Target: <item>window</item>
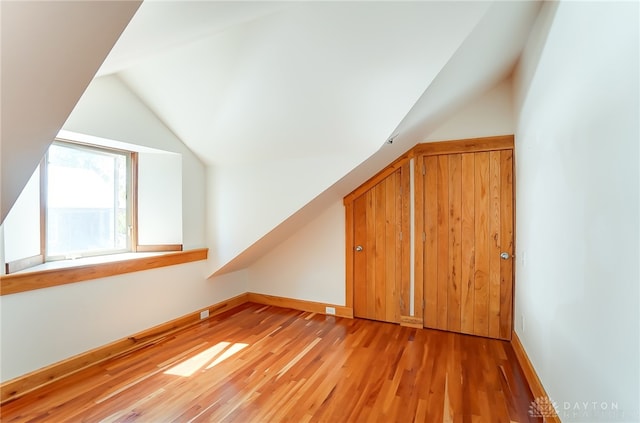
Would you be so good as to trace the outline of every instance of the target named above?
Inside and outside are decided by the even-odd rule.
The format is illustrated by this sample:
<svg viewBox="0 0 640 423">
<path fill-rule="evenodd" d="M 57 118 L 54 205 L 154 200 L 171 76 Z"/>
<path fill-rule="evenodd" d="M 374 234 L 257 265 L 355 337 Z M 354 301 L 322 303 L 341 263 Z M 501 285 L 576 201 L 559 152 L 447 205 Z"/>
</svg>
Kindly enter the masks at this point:
<svg viewBox="0 0 640 423">
<path fill-rule="evenodd" d="M 56 139 L 0 226 L 0 264 L 4 264 L 0 274 L 9 274 L 25 270 L 43 270 L 49 268 L 66 268 L 78 265 L 122 259 L 116 253 L 168 252 L 182 250 L 182 156 L 178 153 L 65 131 L 61 131 L 60 139 Z M 103 255 L 113 256 L 75 261 L 68 260 Z M 52 260 L 58 263 L 34 268 Z"/>
<path fill-rule="evenodd" d="M 87 146 L 57 141 L 49 148 L 44 165 L 46 180 L 44 196 L 45 200 L 45 261 L 129 251 L 131 245 L 130 234 L 132 213 L 130 205 L 131 167 L 131 153 L 123 151 Z"/>
</svg>

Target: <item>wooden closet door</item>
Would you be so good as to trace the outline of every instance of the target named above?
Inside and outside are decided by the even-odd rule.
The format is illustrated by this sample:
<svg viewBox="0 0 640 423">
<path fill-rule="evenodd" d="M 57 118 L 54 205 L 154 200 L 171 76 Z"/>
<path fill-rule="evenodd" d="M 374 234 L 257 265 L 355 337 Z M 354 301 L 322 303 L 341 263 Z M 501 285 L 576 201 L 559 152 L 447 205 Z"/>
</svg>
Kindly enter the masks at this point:
<svg viewBox="0 0 640 423">
<path fill-rule="evenodd" d="M 400 322 L 400 295 L 402 271 L 401 237 L 402 225 L 402 169 L 398 169 L 354 200 L 353 208 L 354 228 L 354 316 L 362 318 L 391 322 Z"/>
<path fill-rule="evenodd" d="M 425 308 L 424 313 L 424 327 L 440 329 L 501 339 L 510 339 L 512 327 L 513 253 L 513 150 L 427 156 L 422 157 L 424 176 L 424 246 L 423 267 Z"/>
</svg>

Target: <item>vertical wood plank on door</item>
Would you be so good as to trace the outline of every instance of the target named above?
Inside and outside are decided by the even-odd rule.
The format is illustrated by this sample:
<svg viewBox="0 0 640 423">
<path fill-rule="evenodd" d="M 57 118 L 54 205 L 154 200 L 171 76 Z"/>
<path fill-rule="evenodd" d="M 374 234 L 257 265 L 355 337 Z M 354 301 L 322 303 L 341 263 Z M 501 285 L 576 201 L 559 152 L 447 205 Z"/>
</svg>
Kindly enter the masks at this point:
<svg viewBox="0 0 640 423">
<path fill-rule="evenodd" d="M 488 337 L 489 276 L 489 233 L 488 229 L 489 209 L 489 194 L 488 190 L 489 174 L 489 153 L 483 152 L 481 153 L 476 153 L 475 168 L 475 242 L 476 246 L 475 263 L 475 283 L 474 306 L 474 334 Z"/>
<path fill-rule="evenodd" d="M 448 330 L 459 332 L 461 329 L 461 257 L 462 253 L 461 248 L 462 221 L 461 220 L 462 197 L 461 174 L 461 154 L 449 155 L 449 199 L 448 203 L 449 213 L 449 254 L 448 273 L 449 273 L 447 314 L 448 314 L 447 326 Z"/>
<path fill-rule="evenodd" d="M 355 283 L 354 279 L 355 253 L 355 245 L 358 245 L 355 241 L 355 233 L 356 229 L 354 223 L 354 202 L 349 202 L 345 204 L 345 225 L 346 229 L 345 234 L 345 255 L 346 259 L 345 268 L 346 280 L 345 307 L 353 309 L 353 288 Z"/>
<path fill-rule="evenodd" d="M 426 235 L 424 245 L 424 297 L 425 301 L 424 320 L 424 326 L 432 328 L 438 328 L 438 241 L 439 226 L 438 221 L 438 156 L 429 156 L 422 159 L 425 167 L 424 186 L 424 230 Z"/>
<path fill-rule="evenodd" d="M 475 155 L 472 153 L 462 155 L 462 174 L 461 178 L 462 188 L 462 243 L 461 252 L 462 256 L 461 281 L 461 332 L 466 333 L 473 333 L 475 281 L 475 228 L 474 224 L 475 216 Z"/>
<path fill-rule="evenodd" d="M 385 234 L 386 218 L 385 213 L 386 209 L 385 192 L 385 183 L 381 182 L 375 186 L 375 256 L 375 285 L 374 310 L 373 315 L 377 320 L 385 320 L 386 302 L 386 286 L 385 257 L 386 253 L 385 244 Z"/>
<path fill-rule="evenodd" d="M 425 225 L 425 205 L 424 201 L 425 193 L 425 182 L 423 173 L 424 157 L 416 157 L 414 164 L 414 230 L 413 234 L 414 240 L 414 255 L 413 259 L 414 269 L 414 285 L 415 289 L 416 317 L 421 318 L 425 327 L 425 309 L 426 305 L 424 293 L 424 269 L 426 252 L 425 251 L 426 246 L 424 241 L 423 234 L 426 230 Z"/>
<path fill-rule="evenodd" d="M 513 230 L 514 226 L 513 201 L 513 150 L 505 150 L 500 153 L 501 157 L 501 217 L 501 249 L 513 256 L 514 252 L 514 248 L 513 244 L 514 236 Z M 500 307 L 501 311 L 500 326 L 500 338 L 505 339 L 511 339 L 512 327 L 513 275 L 513 262 L 514 258 L 507 260 L 501 260 L 500 267 L 501 290 L 500 295 Z"/>
<path fill-rule="evenodd" d="M 495 338 L 510 339 L 512 324 L 513 267 L 512 260 L 502 260 L 499 255 L 503 251 L 513 254 L 513 150 L 496 150 L 444 154 L 420 157 L 426 171 L 421 183 L 423 188 L 422 215 L 426 239 L 422 253 L 424 298 L 426 304 L 424 326 L 434 328 Z"/>
<path fill-rule="evenodd" d="M 375 292 L 376 270 L 376 259 L 377 255 L 376 248 L 376 211 L 375 204 L 376 198 L 375 189 L 370 189 L 366 194 L 367 199 L 366 218 L 366 231 L 367 233 L 365 249 L 367 253 L 366 270 L 366 290 L 364 291 L 366 296 L 366 309 L 362 317 L 374 318 L 375 314 Z"/>
<path fill-rule="evenodd" d="M 396 234 L 398 229 L 396 226 L 396 172 L 384 180 L 380 185 L 384 185 L 385 195 L 385 256 L 384 254 L 385 265 L 384 320 L 387 321 L 395 321 L 396 308 L 393 300 L 396 298 L 396 287 L 394 281 L 396 281 L 397 248 L 396 241 Z"/>
<path fill-rule="evenodd" d="M 402 278 L 409 277 L 408 269 L 410 262 L 406 263 L 407 271 L 403 271 L 403 247 L 400 238 L 400 231 L 410 232 L 405 226 L 409 225 L 408 218 L 403 222 L 404 195 L 402 191 L 405 178 L 402 167 L 389 174 L 352 201 L 354 234 L 354 244 L 363 246 L 362 251 L 352 253 L 354 260 L 353 270 L 354 278 L 354 316 L 364 318 L 392 322 L 400 322 L 399 292 Z M 406 291 L 408 296 L 410 287 L 407 281 Z"/>
<path fill-rule="evenodd" d="M 411 263 L 411 257 L 410 250 L 411 246 L 410 225 L 410 208 L 411 204 L 410 185 L 410 165 L 408 161 L 396 172 L 396 188 L 399 192 L 397 199 L 399 200 L 397 205 L 399 214 L 397 221 L 399 228 L 398 234 L 402 232 L 402 239 L 397 238 L 399 247 L 396 252 L 400 269 L 398 271 L 396 280 L 401 285 L 399 290 L 401 297 L 396 300 L 401 303 L 402 307 L 396 307 L 398 313 L 395 321 L 399 321 L 401 315 L 407 316 L 410 315 L 410 303 L 411 275 L 410 271 Z"/>
<path fill-rule="evenodd" d="M 500 334 L 500 293 L 501 289 L 500 270 L 500 254 L 501 250 L 500 243 L 500 218 L 500 202 L 501 194 L 500 183 L 501 179 L 500 174 L 501 166 L 500 155 L 500 151 L 493 151 L 489 153 L 489 195 L 490 200 L 489 229 L 489 336 L 495 338 L 499 338 Z"/>
<path fill-rule="evenodd" d="M 359 316 L 365 315 L 367 310 L 367 256 L 368 252 L 367 245 L 367 220 L 366 216 L 368 199 L 367 193 L 354 200 L 353 204 L 354 240 L 354 247 L 359 245 L 363 247 L 363 251 L 353 251 L 354 260 L 353 269 L 353 299 L 354 315 Z"/>
<path fill-rule="evenodd" d="M 437 269 L 438 273 L 437 280 L 437 321 L 436 328 L 447 330 L 448 321 L 448 296 L 449 274 L 449 215 L 448 206 L 449 202 L 448 198 L 449 192 L 449 157 L 442 155 L 437 157 L 437 217 L 438 233 L 437 240 L 438 262 Z"/>
<path fill-rule="evenodd" d="M 413 182 L 414 184 L 413 188 L 415 204 L 414 215 L 413 221 L 415 226 L 414 251 L 414 258 L 411 257 L 411 195 L 405 195 L 405 207 L 407 210 L 407 220 L 402 220 L 404 227 L 403 231 L 408 235 L 403 238 L 402 252 L 403 256 L 403 265 L 406 269 L 410 269 L 411 265 L 411 260 L 414 260 L 414 284 L 413 282 L 414 294 L 413 298 L 414 306 L 414 317 L 424 324 L 424 297 L 423 293 L 424 287 L 422 280 L 423 275 L 422 270 L 422 260 L 418 259 L 422 257 L 424 245 L 422 241 L 422 231 L 424 231 L 424 219 L 421 212 L 424 195 L 422 172 L 422 165 L 419 170 L 415 169 Z M 407 163 L 402 169 L 403 174 L 407 176 L 407 180 L 411 175 L 411 163 Z M 409 274 L 403 279 L 403 283 L 411 284 L 411 274 Z M 408 180 L 405 185 L 407 192 L 411 192 L 411 182 Z M 420 162 L 420 159 L 416 159 L 414 165 Z"/>
</svg>

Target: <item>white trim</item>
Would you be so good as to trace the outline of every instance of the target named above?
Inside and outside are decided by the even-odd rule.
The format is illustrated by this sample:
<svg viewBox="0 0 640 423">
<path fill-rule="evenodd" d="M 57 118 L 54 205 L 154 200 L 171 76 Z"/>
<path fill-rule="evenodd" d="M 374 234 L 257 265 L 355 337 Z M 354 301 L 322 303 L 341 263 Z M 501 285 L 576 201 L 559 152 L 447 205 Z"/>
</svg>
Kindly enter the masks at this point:
<svg viewBox="0 0 640 423">
<path fill-rule="evenodd" d="M 180 153 L 157 149 L 110 139 L 93 136 L 61 129 L 55 138 L 61 141 L 72 141 L 93 145 L 128 151 L 153 153 L 174 154 L 179 155 Z"/>
</svg>

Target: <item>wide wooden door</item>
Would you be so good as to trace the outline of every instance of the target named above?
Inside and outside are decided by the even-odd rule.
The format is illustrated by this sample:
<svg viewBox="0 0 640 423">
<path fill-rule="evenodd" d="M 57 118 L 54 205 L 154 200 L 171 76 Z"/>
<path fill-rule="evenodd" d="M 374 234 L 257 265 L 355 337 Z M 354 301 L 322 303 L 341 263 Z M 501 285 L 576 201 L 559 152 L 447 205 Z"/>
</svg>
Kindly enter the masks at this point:
<svg viewBox="0 0 640 423">
<path fill-rule="evenodd" d="M 428 156 L 421 157 L 423 173 L 423 236 L 424 326 L 432 328 L 503 339 L 510 339 L 512 327 L 513 255 L 513 150 L 492 151 Z"/>
<path fill-rule="evenodd" d="M 400 322 L 402 294 L 400 292 L 401 288 L 403 257 L 402 251 L 403 203 L 403 173 L 408 173 L 408 166 L 397 169 L 353 200 L 353 226 L 354 230 L 353 255 L 354 270 L 353 275 L 353 309 L 355 317 L 391 322 Z"/>
</svg>

